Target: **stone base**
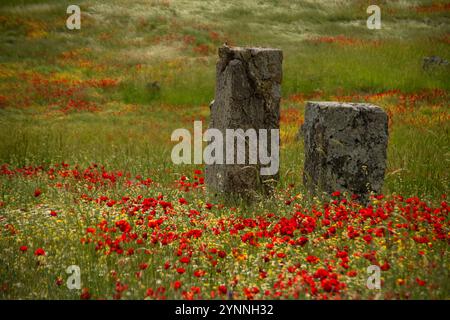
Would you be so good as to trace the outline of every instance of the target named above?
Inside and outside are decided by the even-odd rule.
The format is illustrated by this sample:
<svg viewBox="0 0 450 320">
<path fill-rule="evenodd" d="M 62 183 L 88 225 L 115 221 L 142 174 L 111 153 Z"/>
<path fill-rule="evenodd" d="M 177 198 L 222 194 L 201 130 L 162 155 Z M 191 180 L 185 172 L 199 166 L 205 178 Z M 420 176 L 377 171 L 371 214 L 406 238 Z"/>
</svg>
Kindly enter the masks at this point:
<svg viewBox="0 0 450 320">
<path fill-rule="evenodd" d="M 363 103 L 313 102 L 308 102 L 305 111 L 305 121 L 303 130 L 305 146 L 304 184 L 310 191 L 331 193 L 335 191 L 346 192 L 359 195 L 367 199 L 369 192 L 380 193 L 383 185 L 386 163 L 386 154 L 388 139 L 388 116 L 379 106 Z"/>
</svg>

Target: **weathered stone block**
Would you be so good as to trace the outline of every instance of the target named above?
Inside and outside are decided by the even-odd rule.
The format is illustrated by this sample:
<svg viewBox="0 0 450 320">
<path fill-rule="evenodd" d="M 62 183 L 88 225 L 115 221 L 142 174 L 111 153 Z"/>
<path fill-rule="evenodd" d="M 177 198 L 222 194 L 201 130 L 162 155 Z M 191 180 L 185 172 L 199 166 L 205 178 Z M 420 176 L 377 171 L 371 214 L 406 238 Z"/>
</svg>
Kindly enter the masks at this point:
<svg viewBox="0 0 450 320">
<path fill-rule="evenodd" d="M 346 192 L 359 195 L 365 200 L 370 192 L 379 193 L 383 184 L 386 165 L 386 152 L 388 140 L 388 116 L 380 107 L 365 103 L 313 102 L 308 102 L 305 109 L 304 137 L 305 147 L 304 184 L 311 192 L 321 191 L 329 193 L 336 191 Z"/>
<path fill-rule="evenodd" d="M 255 129 L 259 136 L 259 129 L 279 129 L 279 120 L 280 114 L 279 107 L 281 95 L 282 65 L 282 51 L 278 49 L 264 48 L 246 48 L 222 46 L 219 50 L 219 59 L 216 66 L 216 85 L 215 98 L 211 106 L 211 117 L 209 129 L 214 128 L 220 130 L 225 138 L 227 129 L 241 129 L 245 131 L 249 129 Z M 277 180 L 279 174 L 260 176 L 261 162 L 255 164 L 249 163 L 249 150 L 246 149 L 245 164 L 221 164 L 215 163 L 206 166 L 206 184 L 210 190 L 232 194 L 250 193 L 264 189 L 268 182 Z M 268 137 L 267 151 L 270 155 L 270 131 Z M 225 155 L 228 150 L 223 150 Z"/>
</svg>

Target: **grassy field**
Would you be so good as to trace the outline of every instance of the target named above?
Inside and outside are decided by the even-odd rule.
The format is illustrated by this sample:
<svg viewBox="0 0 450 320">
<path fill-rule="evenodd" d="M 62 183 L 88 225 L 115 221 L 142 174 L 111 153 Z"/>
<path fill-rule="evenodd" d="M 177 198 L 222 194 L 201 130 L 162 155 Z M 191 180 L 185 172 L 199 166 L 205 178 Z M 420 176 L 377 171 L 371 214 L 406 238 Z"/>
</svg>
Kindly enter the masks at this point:
<svg viewBox="0 0 450 320">
<path fill-rule="evenodd" d="M 450 146 L 449 121 L 450 64 L 423 68 L 423 57 L 436 56 L 450 60 L 450 4 L 444 1 L 378 1 L 382 11 L 382 30 L 366 29 L 368 1 L 226 1 L 139 0 L 131 1 L 81 1 L 81 31 L 65 28 L 67 1 L 2 0 L 0 9 L 0 299 L 147 298 L 157 299 L 224 298 L 364 298 L 409 299 L 449 298 L 449 223 L 446 199 L 449 189 Z M 284 49 L 281 121 L 281 157 L 280 182 L 273 199 L 264 199 L 254 204 L 224 205 L 220 199 L 210 198 L 204 189 L 202 166 L 172 165 L 170 135 L 175 128 L 193 129 L 193 120 L 209 121 L 209 102 L 214 98 L 216 49 L 224 43 L 242 46 L 269 46 Z M 383 193 L 366 208 L 336 195 L 329 202 L 306 196 L 302 184 L 303 142 L 295 139 L 303 119 L 304 105 L 307 100 L 369 101 L 384 108 L 390 117 L 387 173 Z M 382 266 L 382 291 L 366 289 L 366 268 L 373 263 Z M 68 290 L 66 268 L 72 265 L 81 266 L 82 290 Z"/>
</svg>

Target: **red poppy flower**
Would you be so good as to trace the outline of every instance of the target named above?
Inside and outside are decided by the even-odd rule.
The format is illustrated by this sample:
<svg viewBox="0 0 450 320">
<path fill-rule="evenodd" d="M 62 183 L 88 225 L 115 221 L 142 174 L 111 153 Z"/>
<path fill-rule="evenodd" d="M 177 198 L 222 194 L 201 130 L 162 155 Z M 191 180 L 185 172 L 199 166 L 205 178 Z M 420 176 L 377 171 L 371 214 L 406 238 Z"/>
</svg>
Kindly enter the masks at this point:
<svg viewBox="0 0 450 320">
<path fill-rule="evenodd" d="M 426 285 L 426 281 L 422 280 L 418 278 L 416 278 L 416 282 L 420 285 L 418 286 L 425 286 Z"/>
<path fill-rule="evenodd" d="M 181 267 L 180 267 L 176 269 L 177 273 L 181 274 L 185 273 L 185 269 Z"/>
<path fill-rule="evenodd" d="M 196 277 L 200 277 L 203 276 L 206 272 L 202 270 L 197 270 L 194 272 L 194 276 Z"/>
<path fill-rule="evenodd" d="M 63 278 L 61 277 L 57 277 L 57 279 L 55 281 L 56 285 L 61 286 L 63 283 Z"/>
<path fill-rule="evenodd" d="M 297 241 L 297 243 L 301 246 L 303 246 L 308 242 L 308 238 L 304 237 L 300 237 Z"/>
<path fill-rule="evenodd" d="M 24 253 L 28 250 L 28 247 L 26 246 L 21 246 L 20 249 L 21 252 Z"/>
<path fill-rule="evenodd" d="M 86 230 L 87 233 L 91 233 L 94 234 L 96 230 L 95 228 L 90 227 L 89 226 Z"/>
<path fill-rule="evenodd" d="M 355 277 L 357 275 L 357 271 L 353 270 L 348 272 L 347 271 L 347 276 L 351 277 Z"/>
<path fill-rule="evenodd" d="M 116 227 L 118 227 L 121 231 L 126 233 L 131 231 L 131 225 L 125 220 L 120 220 L 115 223 Z"/>
<path fill-rule="evenodd" d="M 344 258 L 348 257 L 348 253 L 345 251 L 338 251 L 336 255 L 338 257 L 342 259 L 343 258 Z"/>
<path fill-rule="evenodd" d="M 339 289 L 337 280 L 333 278 L 328 278 L 321 280 L 321 285 L 324 291 L 329 292 L 334 291 L 338 291 Z"/>
<path fill-rule="evenodd" d="M 139 266 L 140 270 L 144 270 L 148 268 L 148 264 L 146 263 L 141 263 Z"/>
<path fill-rule="evenodd" d="M 182 282 L 177 280 L 177 282 L 176 280 L 173 284 L 174 289 L 176 290 L 180 288 L 182 284 Z"/>
<path fill-rule="evenodd" d="M 56 217 L 57 216 L 57 212 L 53 210 L 51 210 L 50 213 L 51 216 Z"/>
<path fill-rule="evenodd" d="M 108 207 L 111 207 L 115 205 L 116 203 L 116 201 L 112 200 L 111 200 L 106 203 Z"/>
<path fill-rule="evenodd" d="M 149 296 L 153 296 L 154 292 L 155 291 L 151 288 L 148 288 L 146 291 L 146 296 L 151 297 Z"/>
<path fill-rule="evenodd" d="M 35 197 L 39 197 L 42 193 L 42 192 L 38 187 L 36 190 L 35 188 L 34 195 Z"/>
<path fill-rule="evenodd" d="M 307 261 L 308 262 L 313 263 L 317 263 L 320 259 L 318 257 L 309 255 L 306 259 Z"/>
<path fill-rule="evenodd" d="M 181 264 L 182 263 L 188 264 L 190 262 L 190 258 L 188 257 L 182 257 L 180 260 Z"/>
<path fill-rule="evenodd" d="M 115 289 L 117 293 L 121 293 L 127 290 L 128 289 L 128 285 L 126 284 L 122 284 L 119 280 L 116 284 Z"/>
<path fill-rule="evenodd" d="M 199 294 L 201 291 L 200 287 L 194 286 L 193 287 L 192 285 L 191 290 L 194 294 Z"/>
<path fill-rule="evenodd" d="M 390 269 L 390 266 L 388 262 L 386 260 L 384 264 L 380 266 L 380 268 L 382 271 L 386 271 Z"/>
<path fill-rule="evenodd" d="M 83 300 L 88 300 L 92 297 L 91 296 L 89 292 L 89 289 L 87 288 L 83 288 L 80 297 Z"/>
<path fill-rule="evenodd" d="M 364 241 L 368 244 L 370 244 L 372 240 L 372 236 L 370 235 L 365 235 L 363 238 Z"/>
<path fill-rule="evenodd" d="M 45 253 L 44 249 L 40 248 L 38 248 L 34 253 L 35 256 L 45 256 L 46 253 Z"/>
<path fill-rule="evenodd" d="M 227 293 L 227 289 L 225 285 L 219 285 L 218 290 L 221 294 L 225 294 Z"/>
</svg>

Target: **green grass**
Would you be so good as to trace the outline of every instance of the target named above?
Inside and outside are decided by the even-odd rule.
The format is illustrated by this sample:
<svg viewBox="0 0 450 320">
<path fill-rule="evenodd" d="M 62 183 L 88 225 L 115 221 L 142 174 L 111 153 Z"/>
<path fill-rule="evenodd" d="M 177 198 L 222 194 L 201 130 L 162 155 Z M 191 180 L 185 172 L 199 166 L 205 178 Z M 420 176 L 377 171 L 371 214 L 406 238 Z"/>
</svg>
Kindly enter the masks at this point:
<svg viewBox="0 0 450 320">
<path fill-rule="evenodd" d="M 23 107 L 20 102 L 1 110 L 1 127 L 0 162 L 19 165 L 60 161 L 105 163 L 114 167 L 150 168 L 154 166 L 172 166 L 167 155 L 172 145 L 169 140 L 171 130 L 180 127 L 190 127 L 191 120 L 208 117 L 207 106 L 214 96 L 215 74 L 215 52 L 198 53 L 193 49 L 200 44 L 216 48 L 226 39 L 237 44 L 278 46 L 284 50 L 283 98 L 300 93 L 307 95 L 320 92 L 323 99 L 343 95 L 377 93 L 394 89 L 409 93 L 433 89 L 450 90 L 449 66 L 444 66 L 428 73 L 422 69 L 422 57 L 434 55 L 448 58 L 449 44 L 439 40 L 449 32 L 448 17 L 441 12 L 419 13 L 411 5 L 396 3 L 382 4 L 383 30 L 375 31 L 364 28 L 367 1 L 337 2 L 301 2 L 277 1 L 263 5 L 251 0 L 244 6 L 236 1 L 224 6 L 215 0 L 207 3 L 184 2 L 138 1 L 135 6 L 124 6 L 120 1 L 111 1 L 106 6 L 97 1 L 82 1 L 81 6 L 84 16 L 81 31 L 70 32 L 64 28 L 66 3 L 51 1 L 23 1 L 19 3 L 3 2 L 0 11 L 2 19 L 0 40 L 7 44 L 0 49 L 0 66 L 10 75 L 0 77 L 0 95 L 8 96 L 18 88 L 18 96 L 10 98 L 13 102 L 26 96 L 30 89 L 18 75 L 22 72 L 37 73 L 47 77 L 60 74 L 78 80 L 109 78 L 118 79 L 119 85 L 113 88 L 83 90 L 82 97 L 99 105 L 101 114 L 73 114 L 52 116 L 40 115 L 52 101 L 35 94 L 30 107 Z M 435 197 L 448 191 L 448 121 L 443 124 L 424 128 L 402 124 L 393 126 L 389 148 L 389 171 L 400 169 L 399 173 L 387 176 L 385 191 L 412 194 L 418 193 Z M 289 177 L 289 182 L 301 183 L 302 141 L 288 144 L 283 150 L 281 177 Z M 310 40 L 341 35 L 356 40 L 356 44 L 318 43 Z M 31 26 L 43 27 L 46 34 L 30 38 Z M 428 25 L 424 32 L 412 33 L 414 22 Z M 401 30 L 392 27 L 407 18 L 413 22 Z M 82 49 L 73 58 L 63 59 L 62 55 Z M 166 157 L 155 156 L 155 149 L 166 151 Z M 424 138 L 417 141 L 414 137 L 419 130 Z M 218 34 L 218 39 L 211 39 L 210 32 Z M 415 5 L 431 5 L 428 0 Z M 150 85 L 158 82 L 158 90 Z M 185 37 L 190 37 L 193 41 L 185 42 Z M 293 105 L 301 111 L 302 105 Z"/>
<path fill-rule="evenodd" d="M 80 238 L 86 236 L 86 227 L 93 226 L 105 217 L 113 222 L 124 215 L 117 209 L 79 201 L 80 193 L 89 192 L 96 197 L 103 194 L 118 199 L 125 195 L 151 197 L 161 194 L 178 205 L 178 197 L 186 197 L 193 209 L 202 208 L 206 202 L 221 203 L 224 199 L 178 191 L 173 186 L 174 181 L 201 165 L 173 165 L 170 155 L 173 144 L 169 138 L 174 129 L 186 128 L 192 131 L 194 120 L 203 120 L 205 129 L 209 119 L 208 103 L 214 98 L 217 49 L 225 40 L 234 45 L 278 47 L 283 50 L 282 114 L 294 110 L 300 115 L 299 120 L 281 122 L 282 142 L 279 185 L 274 198 L 262 198 L 255 203 L 237 202 L 235 215 L 254 218 L 271 212 L 289 217 L 293 208 L 285 205 L 286 196 L 296 195 L 302 197 L 298 202 L 305 208 L 320 207 L 319 200 L 308 195 L 302 184 L 304 153 L 303 142 L 292 139 L 300 126 L 305 102 L 295 100 L 291 96 L 301 94 L 316 100 L 344 99 L 348 96 L 363 96 L 399 89 L 398 95 L 369 100 L 383 107 L 391 116 L 387 169 L 383 193 L 418 196 L 436 205 L 442 201 L 441 195 L 449 193 L 450 131 L 448 101 L 450 88 L 449 65 L 437 67 L 426 73 L 422 68 L 422 58 L 434 55 L 450 60 L 449 51 L 450 18 L 448 11 L 420 12 L 415 8 L 445 1 L 379 1 L 382 12 L 382 30 L 366 29 L 366 8 L 372 2 L 364 0 L 340 1 L 237 0 L 229 1 L 89 0 L 79 1 L 82 12 L 81 30 L 71 32 L 65 28 L 66 10 L 71 1 L 49 0 L 1 0 L 0 6 L 0 165 L 5 163 L 13 167 L 49 165 L 64 162 L 84 168 L 93 163 L 105 166 L 109 170 L 119 170 L 152 178 L 156 184 L 153 188 L 126 188 L 119 184 L 114 187 L 87 191 L 87 183 L 72 181 L 67 188 L 57 189 L 46 178 L 0 177 L 0 218 L 17 227 L 21 233 L 13 236 L 3 229 L 0 244 L 0 298 L 79 298 L 80 292 L 53 285 L 57 276 L 66 277 L 65 266 L 78 264 L 83 269 L 83 281 L 100 297 L 113 295 L 115 283 L 108 275 L 114 268 L 133 289 L 129 298 L 143 298 L 143 289 L 166 285 L 170 297 L 181 297 L 169 287 L 177 275 L 161 270 L 162 259 L 174 259 L 175 245 L 160 248 L 159 255 L 123 257 L 98 255 L 91 247 L 80 244 Z M 438 243 L 435 249 L 426 247 L 426 254 L 421 261 L 417 256 L 418 245 L 409 238 L 407 253 L 411 259 L 394 266 L 394 262 L 405 254 L 399 244 L 379 243 L 372 245 L 390 260 L 395 273 L 386 274 L 386 285 L 402 297 L 423 298 L 448 298 L 448 257 L 444 254 L 446 242 Z M 220 238 L 209 235 L 208 244 L 222 246 L 228 252 L 238 247 L 248 254 L 249 260 L 229 264 L 220 275 L 211 269 L 207 280 L 185 279 L 186 284 L 204 285 L 206 291 L 214 290 L 216 284 L 229 282 L 230 275 L 251 273 L 247 285 L 272 286 L 276 276 L 270 282 L 258 278 L 259 268 L 266 268 L 257 249 L 246 246 L 233 238 Z M 429 282 L 441 285 L 438 290 L 423 291 L 421 287 L 406 288 L 395 286 L 398 278 L 406 279 L 413 269 L 414 276 L 427 277 L 430 256 L 437 265 Z M 280 245 L 296 263 L 310 254 L 334 258 L 334 254 L 321 241 L 293 251 Z M 97 106 L 97 112 L 79 111 L 61 112 L 70 99 L 80 100 Z M 349 282 L 351 293 L 348 297 L 374 297 L 364 286 L 363 279 Z M 48 264 L 37 267 L 31 250 L 42 246 L 49 250 Z M 226 207 L 209 215 L 206 222 L 215 225 L 219 218 L 229 219 L 232 208 Z M 182 215 L 172 215 L 172 223 L 180 228 L 192 228 L 193 221 Z M 101 88 L 86 84 L 89 80 L 114 79 L 118 84 Z M 151 264 L 141 281 L 134 278 L 138 264 L 145 261 Z M 58 210 L 61 222 L 43 215 L 49 208 Z M 342 229 L 341 246 L 354 245 L 346 237 L 346 231 Z M 31 252 L 18 255 L 18 246 L 27 243 Z M 44 86 L 32 82 L 33 77 L 52 83 Z M 355 261 L 358 270 L 366 270 L 365 261 Z M 42 188 L 43 194 L 39 199 L 33 195 L 36 188 Z M 429 97 L 431 90 L 439 90 L 439 97 Z M 2 290 L 4 283 L 10 287 L 8 293 Z M 281 272 L 274 260 L 273 271 Z M 394 215 L 391 221 L 404 222 Z M 189 210 L 179 206 L 180 213 Z M 434 296 L 423 296 L 432 291 Z"/>
</svg>

